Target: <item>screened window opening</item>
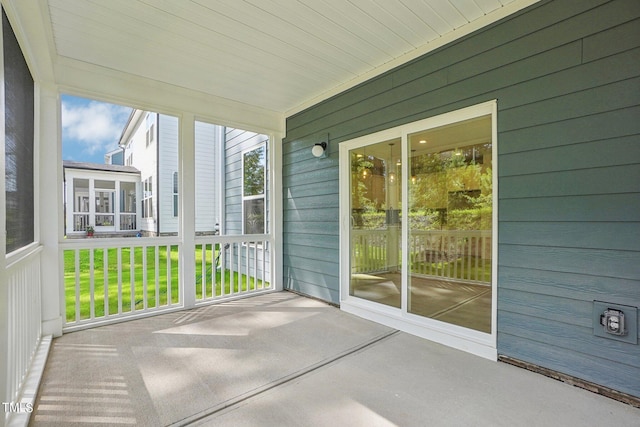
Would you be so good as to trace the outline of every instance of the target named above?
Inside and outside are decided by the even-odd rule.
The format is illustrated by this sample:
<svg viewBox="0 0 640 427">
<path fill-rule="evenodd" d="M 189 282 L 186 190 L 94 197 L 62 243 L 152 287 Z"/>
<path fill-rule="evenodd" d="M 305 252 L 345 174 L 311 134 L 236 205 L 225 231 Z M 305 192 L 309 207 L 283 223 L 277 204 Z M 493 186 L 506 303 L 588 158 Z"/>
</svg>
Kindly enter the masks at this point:
<svg viewBox="0 0 640 427">
<path fill-rule="evenodd" d="M 12 28 L 3 10 L 4 75 L 5 147 L 6 242 L 6 252 L 10 253 L 33 242 L 35 238 L 34 225 L 34 82 Z"/>
</svg>

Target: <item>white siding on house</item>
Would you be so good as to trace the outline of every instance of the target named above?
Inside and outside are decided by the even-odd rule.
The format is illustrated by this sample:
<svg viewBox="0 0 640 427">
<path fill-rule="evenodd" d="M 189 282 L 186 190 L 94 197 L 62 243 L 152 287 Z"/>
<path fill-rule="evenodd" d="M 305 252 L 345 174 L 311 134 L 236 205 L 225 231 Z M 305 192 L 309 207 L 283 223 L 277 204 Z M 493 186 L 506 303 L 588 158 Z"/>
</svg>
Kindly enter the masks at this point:
<svg viewBox="0 0 640 427">
<path fill-rule="evenodd" d="M 144 202 L 144 183 L 149 177 L 153 177 L 153 217 L 141 218 L 139 230 L 150 232 L 156 232 L 157 212 L 156 206 L 157 200 L 157 180 L 155 176 L 157 168 L 157 141 L 151 144 L 147 144 L 146 139 L 146 114 L 142 114 L 136 122 L 129 125 L 134 127 L 134 131 L 126 146 L 125 153 L 125 165 L 131 165 L 138 169 L 141 173 L 140 177 L 142 184 L 141 202 Z M 148 113 L 154 115 L 156 113 Z"/>
<path fill-rule="evenodd" d="M 174 213 L 174 174 L 178 172 L 179 162 L 179 118 L 168 115 L 144 112 L 136 116 L 136 121 L 129 124 L 129 128 L 133 130 L 125 151 L 125 164 L 130 164 L 141 171 L 141 180 L 144 193 L 144 182 L 151 177 L 153 181 L 153 218 L 141 218 L 141 229 L 152 233 L 167 234 L 179 233 L 179 218 Z M 224 127 L 200 122 L 196 122 L 195 128 L 196 148 L 196 232 L 214 232 L 215 224 L 221 222 L 220 202 L 221 186 L 219 177 L 220 173 L 220 154 L 224 136 Z M 156 135 L 150 139 L 147 133 L 151 128 Z"/>
<path fill-rule="evenodd" d="M 220 126 L 196 121 L 195 126 L 195 167 L 196 181 L 195 185 L 196 201 L 196 218 L 195 231 L 201 233 L 210 233 L 214 231 L 216 223 L 221 223 L 220 200 L 221 185 L 220 180 L 220 153 L 224 128 Z"/>
<path fill-rule="evenodd" d="M 156 181 L 156 187 L 154 190 L 159 207 L 160 234 L 171 233 L 177 233 L 179 228 L 178 216 L 174 216 L 173 201 L 173 180 L 174 172 L 178 172 L 178 151 L 179 129 L 179 121 L 177 117 L 160 114 L 158 118 L 157 128 L 158 130 L 158 143 L 154 145 L 160 150 L 158 158 L 159 164 L 158 175 Z"/>
</svg>

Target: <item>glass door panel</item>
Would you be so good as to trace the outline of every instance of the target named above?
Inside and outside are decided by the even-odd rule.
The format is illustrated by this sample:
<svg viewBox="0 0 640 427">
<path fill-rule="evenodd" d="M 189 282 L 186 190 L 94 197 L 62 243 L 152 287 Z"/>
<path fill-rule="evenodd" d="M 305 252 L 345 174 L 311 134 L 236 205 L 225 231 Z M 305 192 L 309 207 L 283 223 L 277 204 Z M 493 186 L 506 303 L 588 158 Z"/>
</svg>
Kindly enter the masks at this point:
<svg viewBox="0 0 640 427">
<path fill-rule="evenodd" d="M 351 267 L 349 293 L 354 296 L 394 307 L 401 308 L 401 210 L 402 206 L 401 193 L 401 139 L 397 138 L 350 150 L 350 241 Z"/>
<path fill-rule="evenodd" d="M 492 117 L 488 115 L 411 134 L 408 138 L 410 156 L 409 167 L 409 263 L 408 312 L 487 333 L 491 333 L 492 295 L 491 279 L 492 235 Z"/>
</svg>

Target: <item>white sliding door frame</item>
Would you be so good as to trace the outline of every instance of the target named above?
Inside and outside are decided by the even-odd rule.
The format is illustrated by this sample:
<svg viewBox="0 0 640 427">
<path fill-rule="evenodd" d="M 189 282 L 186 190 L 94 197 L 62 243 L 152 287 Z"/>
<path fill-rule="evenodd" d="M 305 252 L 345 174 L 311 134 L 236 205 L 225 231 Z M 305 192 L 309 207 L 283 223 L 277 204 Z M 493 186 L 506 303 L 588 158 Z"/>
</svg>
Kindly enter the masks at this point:
<svg viewBox="0 0 640 427">
<path fill-rule="evenodd" d="M 497 113 L 497 100 L 483 103 L 346 141 L 340 144 L 340 164 L 339 169 L 340 193 L 340 305 L 342 310 L 405 332 L 418 336 L 492 360 L 497 360 L 497 314 L 498 200 Z M 407 201 L 410 172 L 408 159 L 410 155 L 407 141 L 410 134 L 487 115 L 491 116 L 493 198 L 492 203 L 492 264 L 491 287 L 492 291 L 491 316 L 491 332 L 487 333 L 408 313 L 408 297 L 409 255 L 407 250 L 402 251 L 401 307 L 397 308 L 370 301 L 350 295 L 349 290 L 351 275 L 351 250 L 350 246 L 351 213 L 350 208 L 351 186 L 351 173 L 350 150 L 397 138 L 402 138 L 402 197 L 403 201 L 401 243 L 403 249 L 408 247 L 409 238 Z"/>
</svg>

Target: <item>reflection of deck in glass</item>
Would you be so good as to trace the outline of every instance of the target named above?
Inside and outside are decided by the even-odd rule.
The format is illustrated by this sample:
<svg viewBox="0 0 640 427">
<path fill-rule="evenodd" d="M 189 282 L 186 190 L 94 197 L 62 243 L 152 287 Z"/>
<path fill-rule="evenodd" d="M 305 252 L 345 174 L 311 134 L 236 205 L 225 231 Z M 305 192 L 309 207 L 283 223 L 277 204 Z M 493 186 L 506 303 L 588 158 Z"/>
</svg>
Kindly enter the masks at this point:
<svg viewBox="0 0 640 427">
<path fill-rule="evenodd" d="M 423 277 L 413 276 L 410 281 L 410 291 L 408 312 L 487 333 L 491 333 L 491 289 L 490 285 Z M 400 282 L 401 278 L 399 273 L 383 273 L 379 274 L 356 274 L 352 275 L 351 287 L 353 296 L 399 308 L 401 303 Z"/>
</svg>

